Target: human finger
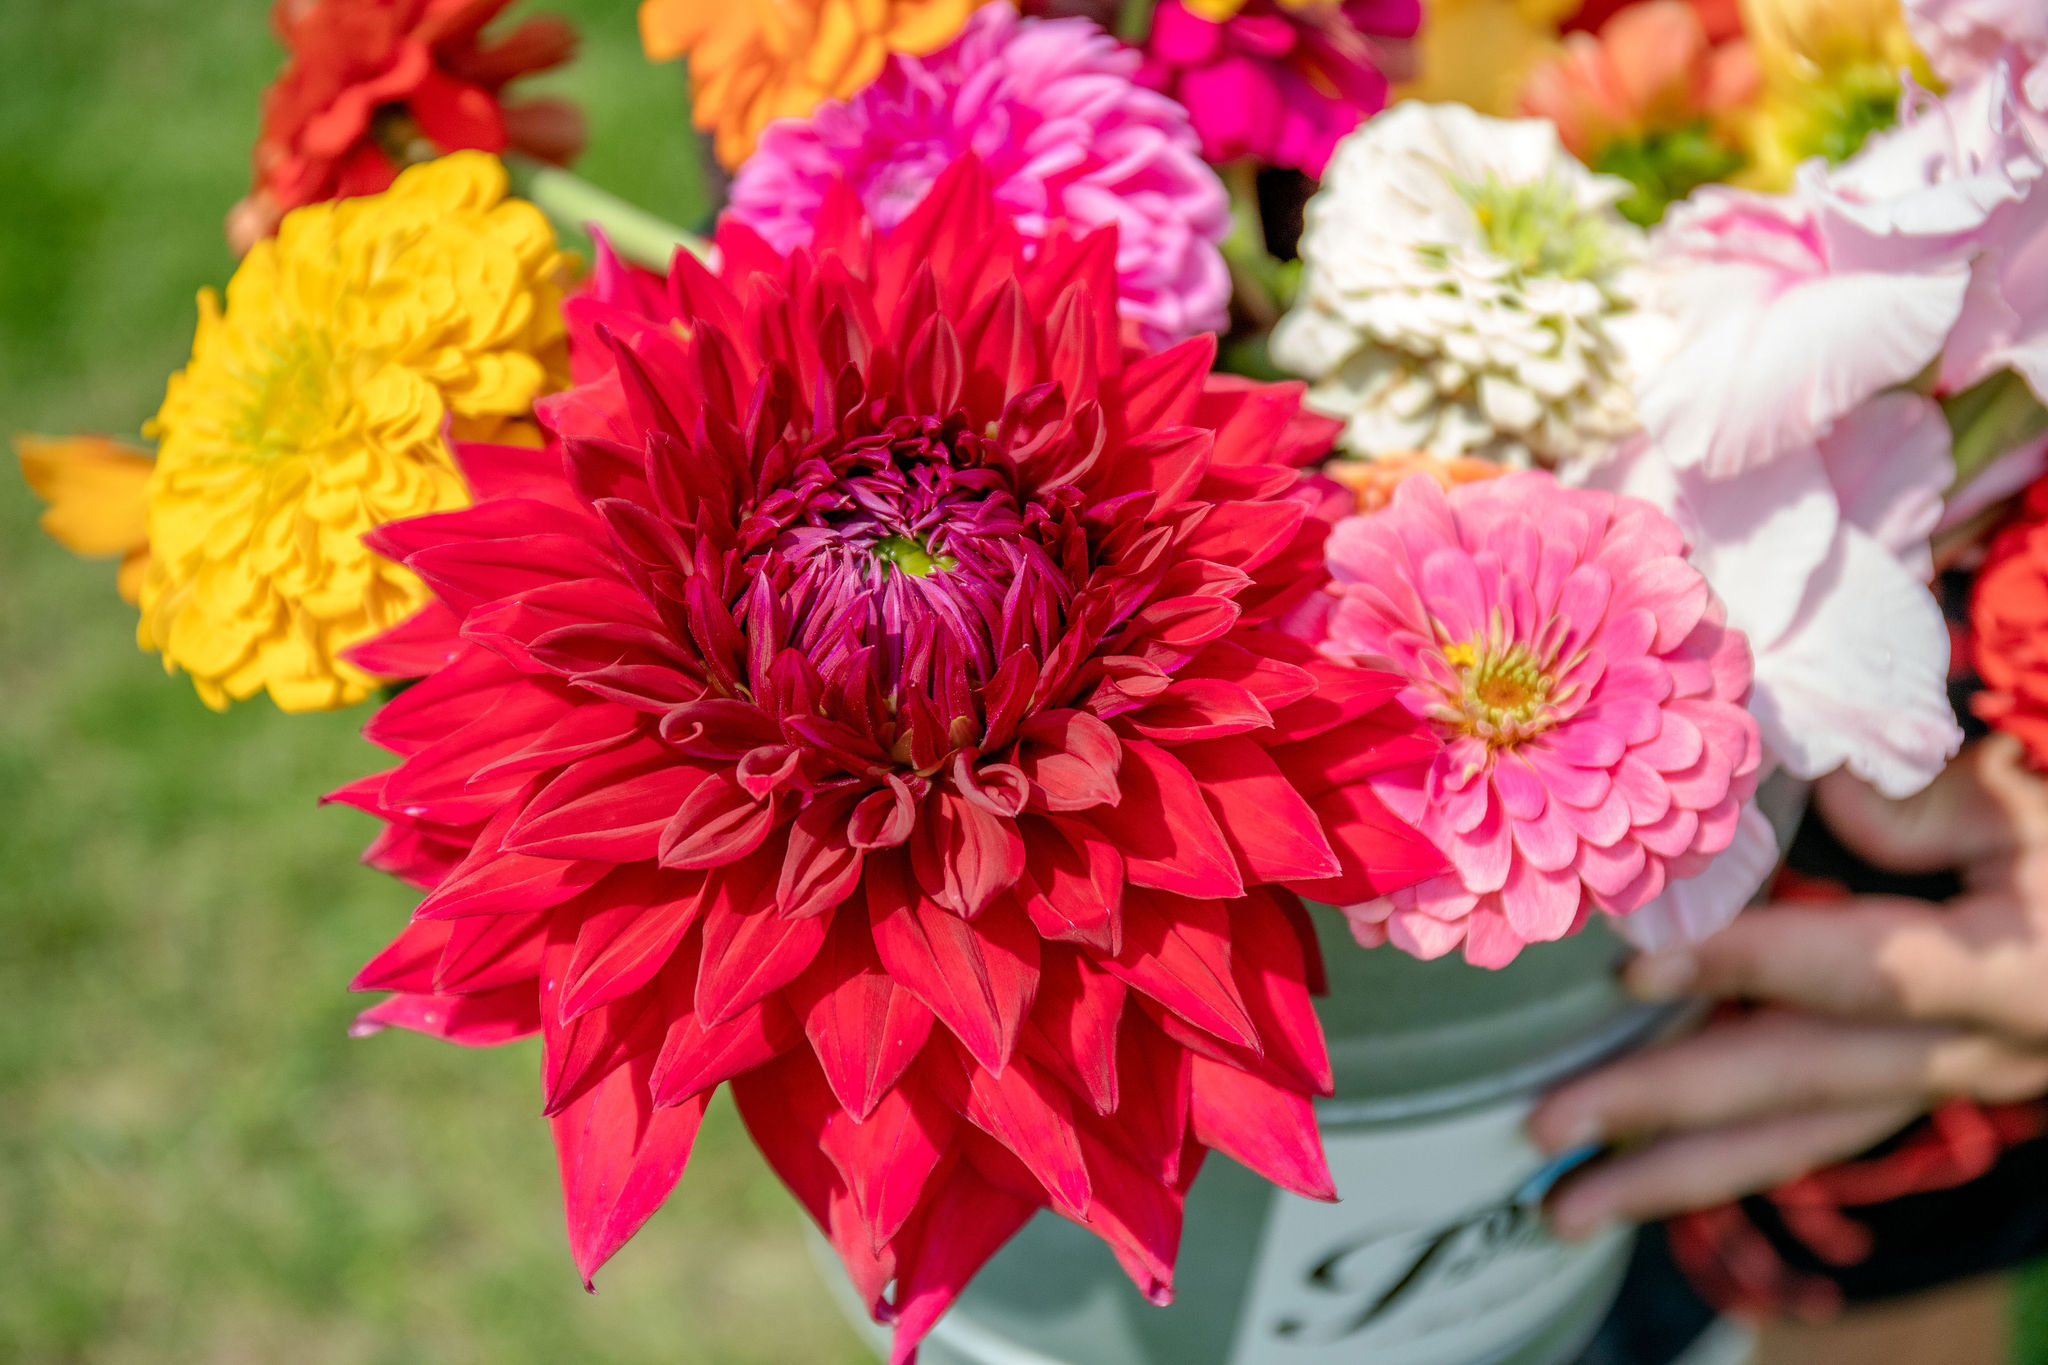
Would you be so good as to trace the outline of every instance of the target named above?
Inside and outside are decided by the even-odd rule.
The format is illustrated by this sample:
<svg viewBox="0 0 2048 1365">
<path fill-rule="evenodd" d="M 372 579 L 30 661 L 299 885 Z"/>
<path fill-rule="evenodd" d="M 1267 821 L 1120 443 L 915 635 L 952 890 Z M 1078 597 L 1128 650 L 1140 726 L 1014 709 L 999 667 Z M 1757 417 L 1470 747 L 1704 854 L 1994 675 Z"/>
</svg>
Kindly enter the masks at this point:
<svg viewBox="0 0 2048 1365">
<path fill-rule="evenodd" d="M 2024 1099 L 2048 1090 L 2048 1053 L 2017 1046 L 1991 1035 L 1940 1025 L 1853 1022 L 1788 1011 L 1769 1011 L 1717 1023 L 1690 1037 L 1630 1055 L 1565 1083 L 1542 1100 L 1530 1119 L 1530 1135 L 1546 1150 L 1557 1151 L 1618 1138 L 1705 1129 L 1776 1115 L 1876 1103 L 1924 1104 L 1957 1094 L 1994 1102 Z"/>
<path fill-rule="evenodd" d="M 1664 999 L 1687 995 L 1766 1001 L 1846 1018 L 1963 1024 L 1998 1032 L 2024 1043 L 2048 1043 L 2048 901 L 2038 910 L 2013 893 L 1971 895 L 1940 906 L 1900 897 L 1867 897 L 1827 906 L 1777 905 L 1752 910 L 1706 941 L 1637 958 L 1624 971 L 1627 987 L 1645 999 Z"/>
<path fill-rule="evenodd" d="M 1773 1186 L 1868 1148 L 1903 1127 L 1921 1111 L 1916 1105 L 1875 1103 L 1780 1116 L 1664 1138 L 1594 1164 L 1564 1180 L 1545 1206 L 1555 1232 L 1568 1239 L 1585 1238 L 1612 1224 L 1645 1221 L 1723 1203 Z"/>
</svg>

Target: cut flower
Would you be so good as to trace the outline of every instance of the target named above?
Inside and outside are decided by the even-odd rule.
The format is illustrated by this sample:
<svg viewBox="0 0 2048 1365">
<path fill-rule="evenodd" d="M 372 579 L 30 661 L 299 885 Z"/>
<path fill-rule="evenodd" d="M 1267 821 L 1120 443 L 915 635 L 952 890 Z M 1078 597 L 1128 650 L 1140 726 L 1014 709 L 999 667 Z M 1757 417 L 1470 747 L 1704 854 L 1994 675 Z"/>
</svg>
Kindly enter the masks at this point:
<svg viewBox="0 0 2048 1365">
<path fill-rule="evenodd" d="M 1342 443 L 1360 457 L 1415 450 L 1545 466 L 1602 452 L 1635 425 L 1614 319 L 1629 310 L 1622 274 L 1640 250 L 1640 234 L 1613 211 L 1627 183 L 1593 175 L 1567 154 L 1546 120 L 1495 120 L 1459 106 L 1408 103 L 1368 122 L 1339 145 L 1320 191 L 1308 204 L 1301 253 L 1306 267 L 1298 300 L 1272 333 L 1271 355 L 1282 368 L 1311 379 L 1310 402 L 1347 422 Z"/>
<path fill-rule="evenodd" d="M 1754 868 L 1753 847 L 1775 848 L 1768 825 L 1751 804 L 1762 757 L 1757 725 L 1743 708 L 1750 682 L 1750 654 L 1698 571 L 1687 564 L 1680 530 L 1647 502 L 1563 486 L 1537 471 L 1445 489 L 1427 475 L 1408 479 L 1385 510 L 1340 522 L 1327 547 L 1336 596 L 1320 645 L 1327 654 L 1400 673 L 1403 706 L 1435 727 L 1446 746 L 1423 777 L 1408 769 L 1374 779 L 1381 798 L 1435 841 L 1451 863 L 1447 874 L 1347 910 L 1356 937 L 1367 946 L 1387 942 L 1432 959 L 1462 944 L 1471 963 L 1499 968 L 1529 943 L 1557 939 L 1579 927 L 1593 908 L 1628 918 L 1743 839 L 1737 870 Z M 1723 880 L 1712 903 L 1688 906 L 1687 937 L 1713 932 L 1743 906 L 1770 863 Z"/>
<path fill-rule="evenodd" d="M 777 4 L 733 3 L 728 0 L 641 0 L 638 20 L 647 57 L 659 61 L 688 57 L 694 123 L 715 135 L 715 155 L 728 168 L 738 167 L 752 152 L 760 132 L 775 118 L 805 118 L 825 99 L 848 98 L 877 78 L 891 54 L 925 55 L 945 46 L 960 32 L 979 0 L 795 0 Z"/>
<path fill-rule="evenodd" d="M 341 657 L 343 651 L 407 618 L 428 600 L 416 577 L 363 545 L 363 533 L 386 521 L 461 506 L 469 496 L 443 436 L 510 436 L 538 397 L 566 381 L 566 337 L 559 307 L 564 266 L 548 224 L 531 204 L 507 200 L 504 168 L 482 153 L 460 153 L 405 171 L 385 194 L 306 207 L 288 216 L 277 237 L 254 246 L 228 286 L 225 310 L 212 290 L 203 291 L 192 359 L 169 383 L 164 404 L 148 430 L 160 443 L 148 490 L 149 563 L 141 585 L 139 642 L 191 676 L 202 699 L 216 708 L 265 690 L 287 711 L 346 705 L 367 696 L 377 678 Z"/>
<path fill-rule="evenodd" d="M 262 126 L 254 151 L 254 186 L 229 217 L 229 240 L 238 254 L 274 232 L 283 214 L 310 203 L 384 191 L 407 164 L 461 149 L 500 154 L 512 148 L 547 161 L 566 162 L 582 148 L 584 132 L 580 111 L 557 99 L 503 103 L 502 88 L 520 76 L 560 66 L 575 52 L 575 32 L 559 17 L 534 17 L 490 43 L 481 32 L 510 0 L 275 0 L 273 23 L 290 56 L 285 67 L 264 97 Z"/>
<path fill-rule="evenodd" d="M 903 1361 L 981 1263 L 1041 1206 L 1088 1225 L 1156 1302 L 1169 1297 L 1183 1193 L 1209 1147 L 1307 1195 L 1331 1195 L 1309 1099 L 1332 1082 L 1308 992 L 1315 942 L 1293 887 L 1336 902 L 1382 895 L 1438 870 L 1438 854 L 1372 794 L 1372 773 L 1428 762 L 1436 742 L 1392 701 L 1398 679 L 1325 659 L 1270 624 L 1314 593 L 1327 526 L 1299 469 L 1327 449 L 1331 424 L 1301 412 L 1299 389 L 1210 376 L 1212 337 L 1146 356 L 1118 346 L 1113 228 L 1026 245 L 978 161 L 966 160 L 893 230 L 875 230 L 849 189 L 827 203 L 815 242 L 784 257 L 730 217 L 718 231 L 719 275 L 680 254 L 662 296 L 606 263 L 571 320 L 616 366 L 541 405 L 559 451 L 463 450 L 480 499 L 472 509 L 383 528 L 375 543 L 416 570 L 463 625 L 452 660 L 381 710 L 367 731 L 404 761 L 339 794 L 390 822 L 371 858 L 432 891 L 358 986 L 399 992 L 363 1017 L 479 1044 L 539 1031 L 574 1255 L 586 1278 L 638 1229 L 679 1177 L 711 1091 L 728 1080 L 755 1141 L 835 1246 Z M 364 652 L 370 666 L 413 666 L 419 643 L 403 633 Z"/>
<path fill-rule="evenodd" d="M 1185 104 L 1201 138 L 1204 157 L 1218 164 L 1246 157 L 1320 176 L 1338 140 L 1388 103 L 1390 85 L 1413 65 L 1411 46 L 1421 20 L 1420 0 L 1323 0 L 1308 4 L 1253 0 L 1220 13 L 1214 5 L 1163 0 L 1154 8 L 1141 80 Z"/>
<path fill-rule="evenodd" d="M 957 42 L 928 58 L 894 57 L 877 80 L 844 103 L 826 102 L 806 119 L 777 121 L 733 180 L 729 210 L 782 252 L 809 241 L 831 188 L 842 180 L 854 187 L 877 227 L 892 228 L 913 209 L 944 169 L 963 154 L 978 155 L 1028 242 L 1061 225 L 1076 231 L 1117 224 L 1119 307 L 1154 348 L 1226 326 L 1231 283 L 1219 245 L 1230 229 L 1229 199 L 1217 174 L 1204 164 L 1186 111 L 1176 102 L 1132 82 L 1140 57 L 1086 19 L 1022 20 L 1006 2 L 976 12 Z"/>
</svg>

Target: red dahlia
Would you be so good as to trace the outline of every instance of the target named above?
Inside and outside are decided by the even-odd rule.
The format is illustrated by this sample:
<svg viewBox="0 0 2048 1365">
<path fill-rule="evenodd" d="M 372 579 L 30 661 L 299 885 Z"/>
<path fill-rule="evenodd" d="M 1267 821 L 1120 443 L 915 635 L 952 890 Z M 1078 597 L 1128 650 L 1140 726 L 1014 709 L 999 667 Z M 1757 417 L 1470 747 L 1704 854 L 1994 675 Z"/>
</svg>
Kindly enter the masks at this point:
<svg viewBox="0 0 2048 1365">
<path fill-rule="evenodd" d="M 712 1089 L 728 1081 L 755 1141 L 829 1236 L 878 1319 L 896 1322 L 899 1362 L 997 1247 L 1041 1206 L 1091 1227 L 1155 1301 L 1168 1299 L 1184 1192 L 1209 1147 L 1311 1197 L 1332 1195 L 1309 1100 L 1331 1080 L 1308 990 L 1318 962 L 1299 890 L 1336 903 L 1363 902 L 1438 870 L 1435 851 L 1376 802 L 1364 779 L 1433 756 L 1434 742 L 1393 702 L 1399 679 L 1329 662 L 1269 624 L 1319 585 L 1325 524 L 1298 467 L 1327 447 L 1331 425 L 1301 413 L 1299 389 L 1211 377 L 1211 337 L 1145 357 L 1119 349 L 1114 230 L 1044 239 L 1029 255 L 976 162 L 965 162 L 895 231 L 875 233 L 849 193 L 827 208 L 815 245 L 783 259 L 743 227 L 722 229 L 720 274 L 679 256 L 663 299 L 613 270 L 573 309 L 614 365 L 541 407 L 554 450 L 466 449 L 476 505 L 380 530 L 379 548 L 415 569 L 462 624 L 450 654 L 419 629 L 371 647 L 373 672 L 446 664 L 382 709 L 368 732 L 404 762 L 342 794 L 390 822 L 371 859 L 432 888 L 411 924 L 356 984 L 400 993 L 363 1017 L 477 1044 L 539 1031 L 575 1259 L 586 1278 L 638 1228 L 678 1178 Z"/>
<path fill-rule="evenodd" d="M 229 215 L 228 236 L 238 254 L 274 231 L 283 214 L 310 202 L 383 192 L 409 161 L 460 150 L 521 151 L 548 161 L 565 162 L 582 148 L 582 117 L 574 107 L 553 98 L 501 104 L 500 90 L 519 76 L 559 66 L 573 54 L 577 38 L 565 19 L 536 16 L 488 44 L 481 31 L 511 0 L 275 0 L 272 22 L 290 57 L 264 98 L 262 127 L 255 147 L 253 190 Z"/>
<path fill-rule="evenodd" d="M 1971 700 L 1974 711 L 1982 718 L 2020 738 L 2035 765 L 2048 770 L 2048 479 L 2029 487 L 2014 518 L 1993 541 L 1972 587 L 1970 625 L 1975 665 L 1986 687 Z"/>
</svg>

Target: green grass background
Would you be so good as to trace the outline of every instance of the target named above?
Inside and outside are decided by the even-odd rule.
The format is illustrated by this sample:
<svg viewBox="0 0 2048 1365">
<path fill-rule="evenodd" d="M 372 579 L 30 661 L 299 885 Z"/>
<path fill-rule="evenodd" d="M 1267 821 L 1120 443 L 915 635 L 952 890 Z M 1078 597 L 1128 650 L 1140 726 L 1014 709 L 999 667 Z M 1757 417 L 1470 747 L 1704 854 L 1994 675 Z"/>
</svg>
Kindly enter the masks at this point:
<svg viewBox="0 0 2048 1365">
<path fill-rule="evenodd" d="M 349 975 L 404 922 L 413 896 L 355 862 L 373 824 L 353 811 L 317 808 L 316 796 L 380 762 L 357 734 L 364 712 L 288 718 L 262 700 L 216 716 L 133 644 L 133 612 L 113 595 L 109 565 L 75 561 L 37 532 L 35 504 L 10 468 L 0 472 L 0 1362 L 576 1365 L 834 1365 L 866 1359 L 827 1301 L 798 1238 L 798 1212 L 755 1156 L 728 1105 L 716 1107 L 678 1194 L 601 1276 L 598 1296 L 583 1294 L 567 1255 L 533 1044 L 479 1053 L 397 1033 L 351 1042 Z M 196 290 L 231 273 L 219 223 L 245 184 L 260 92 L 279 62 L 264 0 L 0 0 L 0 430 L 138 432 L 189 349 Z M 678 74 L 639 56 L 631 0 L 552 0 L 587 36 L 582 61 L 546 83 L 576 95 L 593 118 L 590 178 L 683 221 L 694 217 L 699 195 Z"/>
<path fill-rule="evenodd" d="M 585 1296 L 568 1262 L 531 1044 L 477 1053 L 398 1033 L 351 1043 L 346 980 L 404 922 L 412 896 L 355 863 L 372 822 L 314 799 L 379 762 L 356 734 L 363 712 L 286 718 L 261 700 L 217 717 L 132 643 L 133 613 L 114 597 L 110 566 L 76 562 L 36 532 L 34 501 L 11 472 L 0 472 L 0 1363 L 579 1365 L 834 1365 L 866 1359 L 828 1304 L 798 1240 L 796 1208 L 755 1158 L 728 1105 L 715 1106 L 680 1190 Z M 137 432 L 189 349 L 194 291 L 231 273 L 218 224 L 245 184 L 260 92 L 278 63 L 263 0 L 0 0 L 0 430 Z M 586 34 L 580 63 L 543 83 L 578 97 L 593 121 L 586 176 L 682 223 L 699 216 L 696 160 L 677 74 L 640 59 L 630 0 L 553 0 Z M 2022 1365 L 2048 1365 L 2048 1284 L 2022 1296 Z"/>
</svg>

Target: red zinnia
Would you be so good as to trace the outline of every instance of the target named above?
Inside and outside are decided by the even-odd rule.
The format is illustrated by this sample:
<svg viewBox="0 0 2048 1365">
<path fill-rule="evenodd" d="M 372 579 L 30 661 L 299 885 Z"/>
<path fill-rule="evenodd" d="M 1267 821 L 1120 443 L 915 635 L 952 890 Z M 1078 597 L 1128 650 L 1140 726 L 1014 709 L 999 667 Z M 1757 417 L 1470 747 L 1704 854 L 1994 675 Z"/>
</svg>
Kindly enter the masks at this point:
<svg viewBox="0 0 2048 1365">
<path fill-rule="evenodd" d="M 287 65 L 264 96 L 262 129 L 255 147 L 253 191 L 230 214 L 227 233 L 237 254 L 274 231 L 283 214 L 308 203 L 385 191 L 408 161 L 459 150 L 522 151 L 546 161 L 565 162 L 581 149 L 585 135 L 579 110 L 553 98 L 502 105 L 500 90 L 521 75 L 556 67 L 572 56 L 577 37 L 565 19 L 531 18 L 494 43 L 485 44 L 480 32 L 511 0 L 276 0 L 272 22 L 289 53 Z"/>
<path fill-rule="evenodd" d="M 2048 770 L 2048 479 L 2028 489 L 2015 518 L 1995 537 L 1974 582 L 1970 605 L 1970 626 L 1976 667 L 1986 688 L 1972 699 L 1973 710 L 1982 718 L 2022 740 L 2034 765 Z"/>
<path fill-rule="evenodd" d="M 895 1321 L 900 1362 L 986 1258 L 1041 1205 L 1090 1226 L 1155 1301 L 1168 1298 L 1183 1196 L 1207 1146 L 1309 1196 L 1332 1195 L 1309 1099 L 1332 1079 L 1307 987 L 1319 969 L 1298 887 L 1334 903 L 1365 901 L 1438 870 L 1437 854 L 1370 795 L 1368 775 L 1432 757 L 1435 744 L 1393 701 L 1399 679 L 1329 662 L 1267 624 L 1318 587 L 1325 525 L 1296 468 L 1328 446 L 1332 425 L 1300 411 L 1300 389 L 1210 376 L 1213 337 L 1140 358 L 1118 347 L 1114 229 L 1024 244 L 974 161 L 950 170 L 899 228 L 877 233 L 844 187 L 827 204 L 814 246 L 784 258 L 728 220 L 719 275 L 680 255 L 662 297 L 606 271 L 575 319 L 615 367 L 540 406 L 558 449 L 465 451 L 478 504 L 377 532 L 461 620 L 460 638 L 417 628 L 372 648 L 374 672 L 446 664 L 382 710 L 368 732 L 405 761 L 342 794 L 391 823 L 372 860 L 433 888 L 412 923 L 356 984 L 400 993 L 363 1017 L 479 1044 L 539 1031 L 575 1259 L 586 1278 L 640 1226 L 679 1176 L 710 1092 L 725 1080 L 766 1157 L 829 1235 L 877 1318 Z"/>
</svg>

